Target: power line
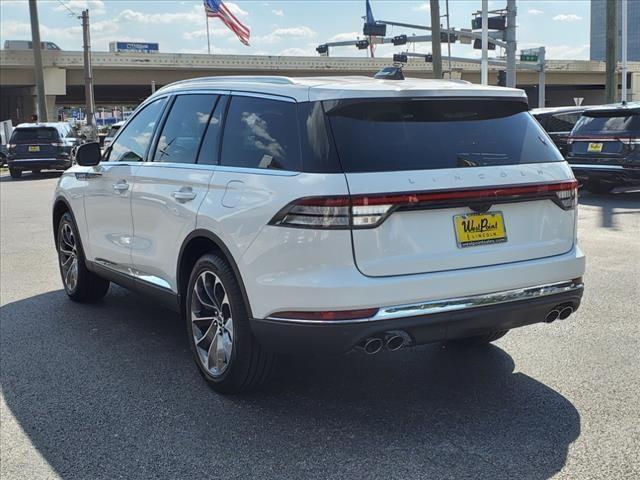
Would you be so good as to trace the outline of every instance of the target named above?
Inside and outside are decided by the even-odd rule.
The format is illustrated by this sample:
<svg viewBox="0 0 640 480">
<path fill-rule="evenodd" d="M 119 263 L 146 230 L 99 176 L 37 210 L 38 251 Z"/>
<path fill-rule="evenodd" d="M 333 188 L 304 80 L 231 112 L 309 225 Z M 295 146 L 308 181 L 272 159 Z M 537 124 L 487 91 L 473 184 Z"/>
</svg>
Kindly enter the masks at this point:
<svg viewBox="0 0 640 480">
<path fill-rule="evenodd" d="M 80 16 L 75 12 L 67 5 L 61 0 L 57 0 L 59 4 L 63 6 L 66 9 L 73 15 L 76 17 Z"/>
</svg>

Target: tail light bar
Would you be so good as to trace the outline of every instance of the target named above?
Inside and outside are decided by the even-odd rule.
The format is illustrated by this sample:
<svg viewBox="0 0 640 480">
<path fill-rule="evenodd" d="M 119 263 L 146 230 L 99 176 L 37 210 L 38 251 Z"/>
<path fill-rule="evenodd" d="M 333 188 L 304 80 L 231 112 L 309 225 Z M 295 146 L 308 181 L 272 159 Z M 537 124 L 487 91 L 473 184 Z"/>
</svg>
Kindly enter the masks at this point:
<svg viewBox="0 0 640 480">
<path fill-rule="evenodd" d="M 477 206 L 490 206 L 494 204 L 541 200 L 550 200 L 563 210 L 573 210 L 577 203 L 577 192 L 578 182 L 574 180 L 541 184 L 527 184 L 519 186 L 495 187 L 477 189 L 449 190 L 347 196 L 305 197 L 292 202 L 277 213 L 269 223 L 270 225 L 319 229 L 359 229 L 374 228 L 378 226 L 395 211 L 402 211 Z"/>
</svg>

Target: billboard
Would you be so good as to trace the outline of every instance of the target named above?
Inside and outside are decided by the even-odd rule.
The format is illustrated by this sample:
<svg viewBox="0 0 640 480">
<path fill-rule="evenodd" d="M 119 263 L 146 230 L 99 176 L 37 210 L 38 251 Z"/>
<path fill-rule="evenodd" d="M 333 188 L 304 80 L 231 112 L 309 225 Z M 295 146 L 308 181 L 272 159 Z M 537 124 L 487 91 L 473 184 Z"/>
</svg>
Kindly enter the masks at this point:
<svg viewBox="0 0 640 480">
<path fill-rule="evenodd" d="M 159 43 L 137 42 L 125 42 L 113 41 L 115 42 L 110 42 L 109 49 L 110 52 L 117 52 L 140 53 L 159 53 Z"/>
</svg>

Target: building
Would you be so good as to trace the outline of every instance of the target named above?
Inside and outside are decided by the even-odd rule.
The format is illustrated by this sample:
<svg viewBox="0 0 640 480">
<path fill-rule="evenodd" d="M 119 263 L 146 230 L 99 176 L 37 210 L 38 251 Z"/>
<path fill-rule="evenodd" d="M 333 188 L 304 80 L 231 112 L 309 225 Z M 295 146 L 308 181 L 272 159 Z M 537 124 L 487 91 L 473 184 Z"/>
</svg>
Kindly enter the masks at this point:
<svg viewBox="0 0 640 480">
<path fill-rule="evenodd" d="M 605 61 L 605 38 L 606 34 L 605 30 L 606 14 L 606 0 L 591 0 L 590 41 L 590 60 Z M 629 61 L 640 61 L 640 0 L 627 0 L 627 57 Z M 621 0 L 617 0 L 618 49 L 618 60 L 621 60 L 621 18 L 622 4 Z"/>
</svg>

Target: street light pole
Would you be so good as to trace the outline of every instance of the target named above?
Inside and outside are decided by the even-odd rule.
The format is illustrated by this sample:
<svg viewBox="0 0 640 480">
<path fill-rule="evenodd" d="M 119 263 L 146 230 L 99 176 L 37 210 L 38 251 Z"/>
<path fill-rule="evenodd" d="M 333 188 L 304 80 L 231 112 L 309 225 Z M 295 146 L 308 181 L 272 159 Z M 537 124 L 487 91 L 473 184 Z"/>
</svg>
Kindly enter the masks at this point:
<svg viewBox="0 0 640 480">
<path fill-rule="evenodd" d="M 616 78 L 617 56 L 617 49 L 618 31 L 616 26 L 617 22 L 617 0 L 607 0 L 606 3 L 605 54 L 606 65 L 605 78 L 605 103 L 614 103 L 617 98 L 616 91 L 617 83 Z"/>
<path fill-rule="evenodd" d="M 29 6 L 31 26 L 33 53 L 34 57 L 35 71 L 37 106 L 37 117 L 39 122 L 47 122 L 47 113 L 44 80 L 44 75 L 41 48 L 41 42 L 40 38 L 38 14 L 36 0 L 29 0 Z"/>
<path fill-rule="evenodd" d="M 622 28 L 621 40 L 622 44 L 621 49 L 622 56 L 621 61 L 621 101 L 626 103 L 627 97 L 627 0 L 622 0 L 621 5 L 622 10 L 621 15 Z"/>
<path fill-rule="evenodd" d="M 439 0 L 430 0 L 431 31 L 432 33 L 432 58 L 433 78 L 438 79 L 442 79 L 442 63 L 441 50 L 440 25 Z"/>
<path fill-rule="evenodd" d="M 516 0 L 507 0 L 507 12 L 506 37 L 505 39 L 507 44 L 506 51 L 506 87 L 516 87 L 516 52 L 517 48 L 516 37 Z"/>
<path fill-rule="evenodd" d="M 89 23 L 89 10 L 87 9 L 82 11 L 81 17 L 82 21 L 84 52 L 85 93 L 86 113 L 86 124 L 90 131 L 90 139 L 95 140 L 97 137 L 97 132 L 94 111 L 95 106 L 94 101 L 93 80 L 92 76 L 91 53 Z"/>
</svg>

